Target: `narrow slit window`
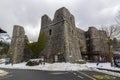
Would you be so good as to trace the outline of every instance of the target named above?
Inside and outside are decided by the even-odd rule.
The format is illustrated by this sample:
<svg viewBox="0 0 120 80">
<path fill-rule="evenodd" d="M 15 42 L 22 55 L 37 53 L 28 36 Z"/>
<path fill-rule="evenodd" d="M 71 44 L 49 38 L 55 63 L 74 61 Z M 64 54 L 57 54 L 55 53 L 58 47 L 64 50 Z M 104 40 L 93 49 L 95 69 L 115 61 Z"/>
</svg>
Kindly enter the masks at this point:
<svg viewBox="0 0 120 80">
<path fill-rule="evenodd" d="M 74 34 L 73 30 L 72 29 L 72 34 Z"/>
<path fill-rule="evenodd" d="M 52 34 L 52 30 L 50 29 L 49 31 L 49 35 L 51 35 Z"/>
</svg>

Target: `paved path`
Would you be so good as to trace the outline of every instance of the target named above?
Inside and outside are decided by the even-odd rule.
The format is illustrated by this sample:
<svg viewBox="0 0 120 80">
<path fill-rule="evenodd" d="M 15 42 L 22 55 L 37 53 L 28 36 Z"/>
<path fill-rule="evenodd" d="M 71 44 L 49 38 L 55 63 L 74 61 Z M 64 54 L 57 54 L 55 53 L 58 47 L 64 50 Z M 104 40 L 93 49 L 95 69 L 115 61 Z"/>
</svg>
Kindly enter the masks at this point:
<svg viewBox="0 0 120 80">
<path fill-rule="evenodd" d="M 29 70 L 13 69 L 3 69 L 9 72 L 10 73 L 6 76 L 2 77 L 0 77 L 0 80 L 120 80 L 120 78 L 118 77 L 113 76 L 97 72 L 93 71 L 47 71 L 33 70 Z"/>
</svg>

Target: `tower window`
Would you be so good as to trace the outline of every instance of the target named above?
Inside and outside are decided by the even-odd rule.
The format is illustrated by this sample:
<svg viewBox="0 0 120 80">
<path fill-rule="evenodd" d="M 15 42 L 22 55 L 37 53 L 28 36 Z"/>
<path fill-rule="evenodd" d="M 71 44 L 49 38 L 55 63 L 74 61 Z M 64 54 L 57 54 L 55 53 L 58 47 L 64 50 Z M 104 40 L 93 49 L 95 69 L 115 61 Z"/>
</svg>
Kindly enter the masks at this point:
<svg viewBox="0 0 120 80">
<path fill-rule="evenodd" d="M 72 29 L 72 34 L 74 34 L 73 30 Z"/>
<path fill-rule="evenodd" d="M 50 28 L 49 33 L 50 36 L 52 32 L 52 31 Z"/>
</svg>

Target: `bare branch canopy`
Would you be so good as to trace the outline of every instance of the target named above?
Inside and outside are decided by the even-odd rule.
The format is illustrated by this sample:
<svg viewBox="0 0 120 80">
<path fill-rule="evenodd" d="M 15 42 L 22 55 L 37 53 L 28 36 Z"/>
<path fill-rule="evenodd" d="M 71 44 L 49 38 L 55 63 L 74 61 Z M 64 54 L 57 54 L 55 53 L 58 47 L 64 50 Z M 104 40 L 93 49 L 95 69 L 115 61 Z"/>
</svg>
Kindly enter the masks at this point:
<svg viewBox="0 0 120 80">
<path fill-rule="evenodd" d="M 105 31 L 106 31 L 106 33 L 107 37 L 111 39 L 116 38 L 120 38 L 120 26 L 118 25 L 110 25 L 112 26 L 107 26 L 100 28 Z"/>
</svg>

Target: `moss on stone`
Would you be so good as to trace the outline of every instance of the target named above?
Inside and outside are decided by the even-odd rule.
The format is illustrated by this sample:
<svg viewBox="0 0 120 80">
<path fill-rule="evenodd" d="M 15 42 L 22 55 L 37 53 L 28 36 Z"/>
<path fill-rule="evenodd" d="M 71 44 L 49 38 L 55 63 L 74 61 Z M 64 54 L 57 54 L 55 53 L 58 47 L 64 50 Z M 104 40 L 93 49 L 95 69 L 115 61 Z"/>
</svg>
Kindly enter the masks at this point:
<svg viewBox="0 0 120 80">
<path fill-rule="evenodd" d="M 45 48 L 47 40 L 46 37 L 45 33 L 41 33 L 37 42 L 29 43 L 28 46 L 32 51 L 33 52 L 33 56 L 34 58 L 38 58 L 42 50 Z"/>
</svg>

